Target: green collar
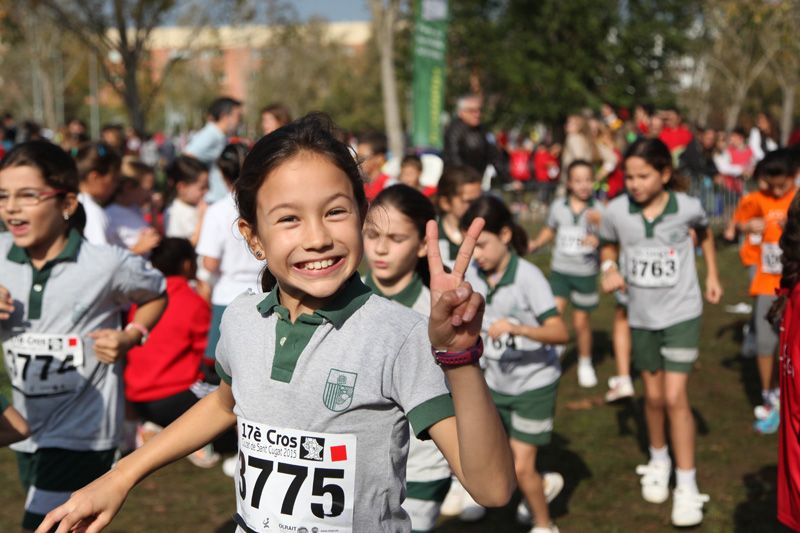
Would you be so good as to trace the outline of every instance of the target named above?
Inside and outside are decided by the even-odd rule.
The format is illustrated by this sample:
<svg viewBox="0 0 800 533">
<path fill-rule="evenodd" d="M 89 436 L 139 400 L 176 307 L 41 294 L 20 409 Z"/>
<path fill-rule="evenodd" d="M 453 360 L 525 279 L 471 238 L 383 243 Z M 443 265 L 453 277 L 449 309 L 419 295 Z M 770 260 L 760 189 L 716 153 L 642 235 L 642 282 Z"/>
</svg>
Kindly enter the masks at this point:
<svg viewBox="0 0 800 533">
<path fill-rule="evenodd" d="M 478 276 L 485 281 L 488 288 L 488 292 L 486 298 L 487 303 L 491 303 L 493 296 L 501 287 L 513 284 L 515 279 L 519 258 L 516 253 L 512 252 L 509 262 L 501 278 L 494 287 L 491 287 L 488 282 L 488 277 L 484 271 L 478 269 Z"/>
<path fill-rule="evenodd" d="M 357 271 L 343 286 L 330 302 L 321 309 L 317 310 L 311 315 L 302 314 L 298 319 L 308 323 L 321 323 L 320 319 L 324 319 L 332 323 L 338 330 L 350 316 L 365 303 L 371 293 L 370 289 L 362 282 Z M 280 289 L 276 286 L 257 306 L 258 311 L 263 315 L 275 312 L 282 320 L 290 321 L 288 309 L 280 304 L 278 293 Z"/>
<path fill-rule="evenodd" d="M 438 221 L 438 226 L 439 240 L 443 239 L 447 241 L 448 245 L 449 256 L 449 260 L 453 261 L 456 259 L 459 249 L 459 245 L 451 241 L 444 229 L 442 218 L 440 217 Z"/>
<path fill-rule="evenodd" d="M 419 275 L 415 272 L 409 284 L 399 292 L 390 296 L 383 293 L 378 287 L 372 277 L 371 272 L 367 272 L 365 279 L 366 284 L 375 294 L 397 302 L 409 308 L 414 305 L 422 292 L 423 284 Z"/>
<path fill-rule="evenodd" d="M 663 210 L 654 220 L 650 221 L 645 218 L 643 214 L 643 210 L 641 205 L 634 202 L 629 196 L 629 211 L 631 214 L 640 213 L 645 227 L 645 234 L 646 238 L 653 238 L 655 234 L 654 230 L 656 225 L 663 220 L 664 216 L 677 213 L 678 211 L 678 205 L 677 198 L 673 191 L 668 191 L 669 196 L 668 201 Z"/>
<path fill-rule="evenodd" d="M 587 201 L 586 207 L 576 214 L 572 210 L 570 203 L 570 196 L 568 193 L 564 200 L 564 204 L 567 208 L 570 213 L 573 217 L 574 223 L 578 224 L 577 223 L 580 218 L 586 211 L 594 206 L 594 197 L 590 197 Z"/>
<path fill-rule="evenodd" d="M 60 253 L 54 258 L 48 261 L 42 268 L 42 270 L 50 268 L 57 263 L 65 261 L 74 261 L 77 259 L 82 240 L 81 236 L 76 229 L 71 229 L 68 235 L 67 243 Z M 27 251 L 13 243 L 7 255 L 7 260 L 21 264 L 30 263 L 30 259 Z"/>
</svg>

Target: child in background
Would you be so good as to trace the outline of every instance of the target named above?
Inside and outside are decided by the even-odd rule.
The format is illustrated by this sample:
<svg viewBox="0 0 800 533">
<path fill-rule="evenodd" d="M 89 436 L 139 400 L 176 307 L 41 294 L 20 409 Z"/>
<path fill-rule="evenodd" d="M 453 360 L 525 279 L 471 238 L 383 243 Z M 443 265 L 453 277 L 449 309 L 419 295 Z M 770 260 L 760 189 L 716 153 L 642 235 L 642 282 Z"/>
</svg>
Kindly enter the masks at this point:
<svg viewBox="0 0 800 533">
<path fill-rule="evenodd" d="M 538 268 L 521 257 L 527 252 L 528 240 L 524 230 L 514 223 L 509 209 L 497 197 L 485 196 L 472 203 L 460 221 L 464 231 L 479 217 L 487 221 L 477 240 L 472 264 L 466 278 L 477 291 L 485 296 L 486 306 L 482 329 L 485 348 L 485 378 L 509 436 L 513 453 L 518 486 L 524 497 L 517 515 L 520 521 L 531 519 L 531 509 L 535 521 L 532 533 L 557 533 L 558 529 L 551 523 L 548 505 L 563 487 L 563 478 L 555 473 L 543 478 L 536 469 L 537 450 L 551 441 L 557 389 L 561 371 L 558 357 L 551 345 L 566 343 L 570 337 L 558 310 L 547 280 Z"/>
<path fill-rule="evenodd" d="M 569 302 L 573 307 L 573 326 L 575 330 L 578 359 L 578 382 L 581 387 L 594 387 L 597 383 L 597 378 L 592 362 L 592 336 L 590 313 L 599 305 L 599 295 L 597 289 L 597 275 L 599 270 L 597 250 L 599 243 L 597 232 L 604 209 L 603 205 L 594 201 L 594 178 L 592 165 L 584 160 L 574 160 L 567 169 L 567 197 L 551 204 L 546 224 L 535 240 L 530 243 L 531 253 L 555 239 L 556 243 L 552 257 L 550 282 L 559 314 L 563 316 Z"/>
<path fill-rule="evenodd" d="M 63 532 L 75 526 L 99 529 L 109 524 L 134 486 L 148 474 L 201 446 L 238 422 L 239 456 L 236 523 L 247 532 L 271 522 L 273 528 L 369 532 L 410 530 L 408 517 L 401 507 L 410 426 L 420 438 L 432 438 L 466 487 L 485 505 L 502 506 L 509 501 L 514 485 L 513 459 L 479 366 L 482 299 L 463 279 L 482 222 L 478 220 L 468 230 L 453 273 L 445 273 L 436 245 L 436 225 L 427 226 L 431 301 L 430 319 L 376 296 L 362 282 L 356 270 L 363 257 L 362 225 L 368 208 L 359 169 L 347 145 L 337 140 L 326 116 L 311 115 L 279 129 L 257 142 L 245 161 L 235 191 L 240 214 L 239 226 L 254 254 L 265 259 L 268 269 L 261 282 L 268 295 L 242 295 L 225 310 L 217 353 L 217 370 L 223 381 L 220 386 L 137 451 L 119 461 L 108 475 L 72 495 L 72 500 L 50 513 L 38 531 L 44 533 L 60 521 Z"/>
<path fill-rule="evenodd" d="M 150 202 L 155 184 L 155 174 L 153 168 L 134 159 L 130 156 L 126 156 L 123 160 L 119 185 L 111 204 L 105 208 L 109 223 L 107 233 L 108 243 L 130 249 L 134 254 L 147 256 L 154 247 L 158 245 L 161 237 L 158 232 L 146 223 L 141 209 Z"/>
<path fill-rule="evenodd" d="M 22 416 L 8 401 L 4 395 L 0 395 L 0 448 L 28 438 L 30 434 L 30 430 L 26 421 Z M 0 311 L 0 320 L 2 313 Z"/>
<path fill-rule="evenodd" d="M 117 187 L 121 161 L 120 154 L 110 146 L 104 143 L 86 143 L 72 152 L 77 168 L 80 184 L 80 192 L 78 199 L 84 207 L 86 218 L 86 225 L 83 232 L 84 238 L 89 242 L 96 245 L 108 244 L 108 237 L 109 219 L 103 208 L 111 199 Z"/>
<path fill-rule="evenodd" d="M 211 312 L 208 304 L 188 283 L 196 278 L 197 259 L 194 249 L 187 239 L 165 238 L 152 252 L 150 262 L 166 277 L 167 306 L 157 326 L 153 328 L 145 343 L 129 350 L 124 375 L 126 397 L 141 420 L 162 428 L 171 423 L 201 399 L 194 387 L 203 377 L 201 365 L 207 342 Z M 220 457 L 205 447 L 189 456 L 193 463 L 202 467 L 211 467 Z"/>
<path fill-rule="evenodd" d="M 428 198 L 432 197 L 436 192 L 436 187 L 426 187 L 421 185 L 420 180 L 423 170 L 423 166 L 421 158 L 415 154 L 405 155 L 401 162 L 400 169 L 400 173 L 398 177 L 398 181 L 421 192 Z"/>
<path fill-rule="evenodd" d="M 759 253 L 750 287 L 750 293 L 756 300 L 754 308 L 757 357 L 763 405 L 755 410 L 756 418 L 755 429 L 762 433 L 773 433 L 777 430 L 779 415 L 775 408 L 780 404 L 779 391 L 775 382 L 777 376 L 772 373 L 779 337 L 766 319 L 766 315 L 776 298 L 775 294 L 780 285 L 782 270 L 780 240 L 789 206 L 795 194 L 794 175 L 795 169 L 789 150 L 783 149 L 768 153 L 759 164 L 760 177 L 766 184 L 766 188 L 752 193 L 752 200 L 741 204 L 736 215 L 738 229 L 747 234 L 751 243 L 755 239 L 759 247 Z"/>
<path fill-rule="evenodd" d="M 122 384 L 122 360 L 129 349 L 141 342 L 156 322 L 166 303 L 163 275 L 146 265 L 143 259 L 115 246 L 94 246 L 81 238 L 82 206 L 77 200 L 79 182 L 75 162 L 54 143 L 35 141 L 17 145 L 0 164 L 0 217 L 10 232 L 0 234 L 0 294 L 0 329 L 6 366 L 13 389 L 13 406 L 27 419 L 32 437 L 11 446 L 17 453 L 21 480 L 27 493 L 22 530 L 34 530 L 49 511 L 67 500 L 71 492 L 108 471 L 114 459 L 123 417 Z M 121 331 L 121 311 L 130 303 L 140 304 L 132 323 Z"/>
<path fill-rule="evenodd" d="M 706 300 L 718 304 L 722 294 L 718 276 L 713 236 L 708 227 L 708 220 L 699 200 L 671 190 L 674 184 L 672 157 L 666 145 L 655 138 L 635 142 L 627 151 L 625 161 L 627 193 L 609 202 L 600 227 L 603 291 L 626 290 L 628 295 L 628 318 L 630 322 L 634 364 L 640 369 L 645 388 L 645 412 L 650 448 L 650 462 L 636 468 L 641 480 L 642 497 L 650 503 L 662 503 L 669 498 L 669 481 L 672 468 L 666 439 L 665 418 L 670 422 L 670 434 L 676 465 L 676 487 L 673 493 L 672 524 L 681 528 L 701 524 L 703 517 L 702 507 L 710 499 L 697 489 L 695 463 L 695 427 L 688 396 L 688 376 L 699 354 L 700 323 L 703 303 L 695 265 L 695 248 L 691 228 L 701 235 L 701 245 L 707 268 Z M 624 278 L 616 262 L 621 253 L 627 262 Z"/>
<path fill-rule="evenodd" d="M 545 142 L 541 142 L 536 148 L 534 152 L 533 159 L 534 173 L 539 193 L 538 198 L 539 203 L 543 206 L 548 206 L 552 203 L 552 198 L 558 185 L 561 172 L 559 161 L 561 153 L 561 145 L 557 143 L 553 144 Z"/>
<path fill-rule="evenodd" d="M 430 315 L 430 293 L 428 286 L 430 279 L 426 257 L 425 227 L 428 220 L 435 220 L 435 211 L 431 202 L 420 192 L 405 185 L 396 185 L 383 190 L 370 205 L 364 228 L 364 247 L 369 269 L 364 282 L 377 294 L 412 309 L 425 316 Z M 402 506 L 410 516 L 412 532 L 432 531 L 440 512 L 441 504 L 451 484 L 451 472 L 446 460 L 433 442 L 421 440 L 412 435 L 410 439 L 406 478 L 406 499 Z"/>
<path fill-rule="evenodd" d="M 777 489 L 777 517 L 780 522 L 795 531 L 800 530 L 800 406 L 798 400 L 800 389 L 800 374 L 795 369 L 800 368 L 800 283 L 800 199 L 800 195 L 796 195 L 789 209 L 785 227 L 779 243 L 783 252 L 781 259 L 783 267 L 778 297 L 771 307 L 768 319 L 775 327 L 780 329 L 780 341 L 778 370 L 781 390 L 779 411 L 780 417 Z"/>
<path fill-rule="evenodd" d="M 460 228 L 460 220 L 471 203 L 482 195 L 481 184 L 482 176 L 469 166 L 449 166 L 445 167 L 437 186 L 436 204 L 439 211 L 438 229 L 440 251 L 445 265 L 450 268 L 454 264 L 458 250 L 463 238 Z"/>
<path fill-rule="evenodd" d="M 359 137 L 356 151 L 357 151 L 358 160 L 364 176 L 364 184 L 367 201 L 370 202 L 386 187 L 391 184 L 391 177 L 383 172 L 383 168 L 386 163 L 388 150 L 386 136 L 380 133 L 369 133 Z"/>
<path fill-rule="evenodd" d="M 168 165 L 165 170 L 169 190 L 174 194 L 174 198 L 165 213 L 165 232 L 167 237 L 176 237 L 188 239 L 193 246 L 197 245 L 203 217 L 207 206 L 204 197 L 209 189 L 208 167 L 197 159 L 186 155 L 181 155 Z"/>
</svg>

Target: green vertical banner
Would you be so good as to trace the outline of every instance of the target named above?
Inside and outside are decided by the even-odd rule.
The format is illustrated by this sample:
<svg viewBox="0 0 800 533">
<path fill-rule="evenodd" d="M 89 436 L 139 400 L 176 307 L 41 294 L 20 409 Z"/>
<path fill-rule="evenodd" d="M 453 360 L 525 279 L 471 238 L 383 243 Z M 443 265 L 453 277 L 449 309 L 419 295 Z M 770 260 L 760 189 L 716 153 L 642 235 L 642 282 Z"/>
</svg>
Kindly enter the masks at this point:
<svg viewBox="0 0 800 533">
<path fill-rule="evenodd" d="M 413 128 L 412 137 L 414 145 L 419 148 L 442 148 L 442 137 L 441 116 L 443 112 L 446 56 L 446 44 L 448 21 L 448 0 L 415 0 L 415 16 L 413 58 Z"/>
</svg>

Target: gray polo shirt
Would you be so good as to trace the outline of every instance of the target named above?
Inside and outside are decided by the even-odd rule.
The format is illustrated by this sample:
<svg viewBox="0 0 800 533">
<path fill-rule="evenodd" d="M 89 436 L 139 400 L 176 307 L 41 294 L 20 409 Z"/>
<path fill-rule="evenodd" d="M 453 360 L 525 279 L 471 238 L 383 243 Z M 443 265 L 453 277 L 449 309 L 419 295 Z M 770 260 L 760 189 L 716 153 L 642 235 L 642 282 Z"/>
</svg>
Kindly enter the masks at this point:
<svg viewBox="0 0 800 533">
<path fill-rule="evenodd" d="M 428 427 L 455 413 L 444 376 L 432 358 L 425 317 L 376 295 L 354 275 L 324 309 L 298 317 L 293 325 L 288 319 L 288 310 L 279 303 L 277 289 L 265 295 L 242 295 L 228 306 L 222 318 L 221 337 L 217 347 L 217 367 L 223 380 L 231 384 L 239 426 L 240 463 L 237 478 L 237 524 L 259 530 L 266 521 L 274 530 L 316 526 L 321 531 L 410 531 L 410 521 L 400 505 L 404 497 L 406 460 L 409 444 L 409 423 L 416 434 L 426 439 Z M 267 468 L 298 473 L 292 486 L 289 476 L 272 474 L 257 490 L 259 474 Z"/>
<path fill-rule="evenodd" d="M 609 204 L 601 224 L 600 235 L 603 242 L 618 244 L 626 265 L 620 267 L 627 280 L 628 306 L 628 317 L 631 327 L 643 329 L 658 330 L 698 317 L 702 314 L 702 298 L 696 270 L 694 245 L 689 234 L 689 228 L 703 229 L 708 227 L 708 220 L 699 200 L 682 193 L 670 192 L 668 201 L 662 214 L 651 221 L 645 219 L 640 206 L 630 200 L 627 195 L 619 196 Z"/>
<path fill-rule="evenodd" d="M 14 450 L 31 453 L 40 448 L 51 447 L 75 450 L 108 450 L 116 447 L 124 410 L 122 382 L 123 360 L 111 365 L 99 362 L 94 355 L 92 339 L 87 336 L 90 332 L 104 328 L 119 329 L 121 313 L 131 303 L 142 304 L 157 297 L 167 289 L 162 273 L 146 265 L 144 260 L 119 247 L 91 245 L 73 231 L 64 250 L 40 270 L 33 269 L 25 250 L 14 245 L 9 233 L 0 235 L 0 284 L 6 286 L 14 299 L 15 309 L 10 318 L 0 323 L 6 368 L 12 381 L 14 405 L 28 421 L 33 436 L 12 446 Z"/>
<path fill-rule="evenodd" d="M 599 269 L 597 249 L 583 245 L 582 241 L 589 235 L 597 233 L 597 227 L 588 223 L 587 214 L 590 209 L 600 212 L 601 217 L 605 209 L 603 205 L 590 198 L 587 208 L 578 213 L 574 213 L 569 204 L 569 196 L 563 199 L 556 199 L 551 205 L 547 220 L 547 226 L 556 232 L 555 243 L 552 256 L 551 269 L 560 273 L 578 276 L 592 276 L 597 274 Z"/>
<path fill-rule="evenodd" d="M 504 335 L 497 340 L 488 338 L 488 330 L 492 323 L 502 318 L 518 323 L 536 327 L 541 325 L 547 318 L 558 315 L 552 291 L 546 278 L 536 266 L 512 253 L 508 267 L 494 288 L 490 288 L 483 273 L 474 262 L 467 271 L 466 279 L 476 291 L 484 295 L 486 302 L 483 324 L 485 378 L 490 389 L 503 394 L 516 395 L 550 385 L 559 379 L 561 371 L 557 355 L 551 347 L 523 336 Z"/>
</svg>

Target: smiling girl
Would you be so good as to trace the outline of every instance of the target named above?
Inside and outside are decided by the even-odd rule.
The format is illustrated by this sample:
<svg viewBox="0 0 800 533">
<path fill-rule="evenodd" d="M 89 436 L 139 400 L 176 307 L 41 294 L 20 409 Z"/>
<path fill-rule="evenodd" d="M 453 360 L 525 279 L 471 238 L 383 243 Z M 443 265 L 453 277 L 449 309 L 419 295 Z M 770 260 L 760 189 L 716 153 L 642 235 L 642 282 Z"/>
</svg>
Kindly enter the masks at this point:
<svg viewBox="0 0 800 533">
<path fill-rule="evenodd" d="M 236 475 L 237 523 L 241 531 L 314 527 L 330 532 L 373 531 L 410 531 L 410 523 L 401 506 L 410 426 L 418 437 L 432 438 L 469 491 L 485 505 L 505 505 L 513 489 L 513 465 L 502 427 L 477 364 L 483 301 L 462 279 L 482 224 L 479 220 L 468 230 L 453 272 L 445 274 L 438 251 L 436 223 L 427 226 L 431 303 L 431 320 L 374 295 L 356 273 L 363 254 L 362 228 L 367 206 L 359 171 L 350 149 L 335 138 L 328 117 L 312 115 L 277 130 L 259 141 L 245 160 L 236 188 L 241 230 L 253 253 L 269 266 L 261 281 L 268 295 L 240 295 L 224 312 L 217 352 L 217 370 L 222 379 L 220 387 L 98 481 L 75 493 L 70 501 L 52 512 L 39 530 L 45 533 L 59 521 L 58 532 L 86 526 L 97 532 L 114 517 L 130 490 L 149 473 L 195 450 L 237 423 L 240 456 Z"/>
</svg>

